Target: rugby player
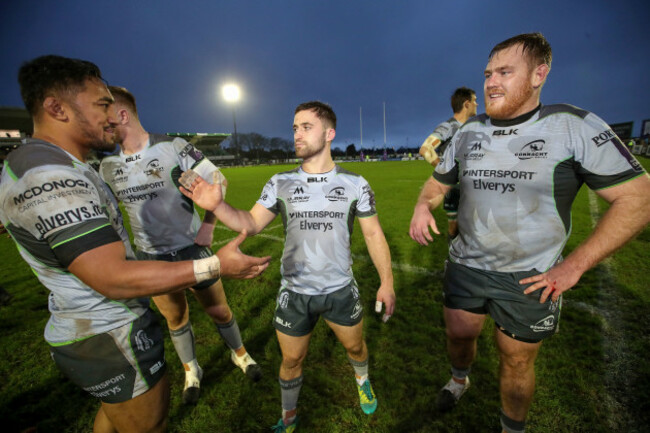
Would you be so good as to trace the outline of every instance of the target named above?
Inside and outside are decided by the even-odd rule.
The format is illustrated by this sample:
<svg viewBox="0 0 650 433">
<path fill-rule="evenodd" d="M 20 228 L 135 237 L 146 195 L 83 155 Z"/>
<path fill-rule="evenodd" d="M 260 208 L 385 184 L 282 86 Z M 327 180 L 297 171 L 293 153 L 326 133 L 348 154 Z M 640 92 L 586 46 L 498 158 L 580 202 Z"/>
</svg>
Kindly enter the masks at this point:
<svg viewBox="0 0 650 433">
<path fill-rule="evenodd" d="M 419 153 L 422 156 L 434 167 L 439 163 L 439 155 L 442 155 L 460 126 L 465 123 L 468 119 L 476 115 L 478 105 L 475 91 L 466 87 L 462 87 L 456 89 L 452 95 L 451 100 L 452 109 L 454 114 L 450 119 L 438 125 L 422 144 Z M 445 195 L 443 207 L 446 212 L 448 220 L 448 238 L 450 242 L 457 234 L 457 214 L 460 195 L 460 190 L 458 185 L 454 185 L 450 191 Z"/>
<path fill-rule="evenodd" d="M 359 290 L 351 272 L 350 238 L 353 218 L 357 216 L 372 260 L 379 274 L 381 283 L 376 296 L 376 312 L 385 306 L 384 323 L 393 314 L 395 302 L 390 252 L 375 209 L 374 194 L 365 179 L 336 165 L 331 158 L 331 143 L 335 136 L 336 116 L 329 105 L 315 101 L 302 104 L 296 108 L 293 126 L 296 156 L 303 159 L 301 166 L 293 170 L 275 175 L 265 185 L 260 198 L 250 211 L 234 209 L 221 199 L 220 188 L 197 177 L 189 190 L 180 189 L 201 206 L 214 212 L 225 225 L 236 231 L 245 230 L 252 235 L 258 233 L 281 213 L 286 235 L 281 271 L 282 281 L 273 322 L 283 357 L 279 374 L 282 404 L 282 417 L 273 428 L 277 432 L 293 432 L 296 427 L 297 402 L 303 381 L 302 365 L 307 353 L 312 332 L 321 314 L 343 346 L 354 370 L 361 409 L 371 415 L 377 407 L 377 400 L 368 377 L 368 351 L 363 336 L 363 311 Z"/>
<path fill-rule="evenodd" d="M 476 342 L 488 313 L 496 324 L 496 342 L 500 357 L 501 426 L 506 433 L 523 432 L 535 385 L 534 362 L 542 341 L 556 332 L 559 320 L 562 295 L 578 282 L 583 273 L 622 246 L 650 222 L 650 179 L 609 126 L 593 113 L 568 104 L 540 105 L 540 93 L 551 68 L 552 53 L 550 45 L 539 32 L 515 36 L 496 45 L 489 55 L 484 84 L 486 113 L 471 119 L 460 128 L 418 198 L 410 228 L 410 236 L 424 246 L 432 240 L 430 230 L 439 235 L 432 212 L 453 184 L 460 183 L 462 192 L 458 215 L 459 234 L 451 243 L 444 279 L 444 313 L 452 377 L 437 397 L 440 410 L 450 410 L 469 387 L 469 372 L 476 353 Z M 561 254 L 571 229 L 571 205 L 583 182 L 611 205 L 589 237 L 562 260 Z"/>
<path fill-rule="evenodd" d="M 57 368 L 75 384 L 102 401 L 94 422 L 94 432 L 157 432 L 166 430 L 169 392 L 161 329 L 148 305 L 148 297 L 168 293 L 217 277 L 251 278 L 263 272 L 271 257 L 257 258 L 243 255 L 238 249 L 245 233 L 211 257 L 174 263 L 150 261 L 135 261 L 117 204 L 109 189 L 85 160 L 91 150 L 113 150 L 115 119 L 112 98 L 96 65 L 86 61 L 49 55 L 37 58 L 22 65 L 18 77 L 24 103 L 34 122 L 33 138 L 28 139 L 7 157 L 0 184 L 0 219 L 16 243 L 21 254 L 42 283 L 50 290 L 49 303 L 50 318 L 45 328 L 45 337 Z"/>
<path fill-rule="evenodd" d="M 136 248 L 135 255 L 140 260 L 154 260 L 177 261 L 212 256 L 211 246 L 216 218 L 211 212 L 206 212 L 202 224 L 192 203 L 179 192 L 177 180 L 183 170 L 192 168 L 208 179 L 216 175 L 223 178 L 221 172 L 195 148 L 182 138 L 171 138 L 165 135 L 150 134 L 141 126 L 134 96 L 124 87 L 109 86 L 109 90 L 114 98 L 116 114 L 115 138 L 121 149 L 119 154 L 106 157 L 102 160 L 99 172 L 101 177 L 111 188 L 117 199 L 122 202 L 128 214 Z M 203 372 L 197 361 L 194 335 L 189 316 L 189 309 L 184 290 L 151 298 L 167 321 L 172 341 L 185 370 L 185 381 L 182 399 L 185 404 L 197 404 Z M 215 324 L 218 331 L 230 349 L 232 362 L 251 378 L 256 381 L 261 378 L 261 371 L 258 365 L 247 352 L 243 344 L 237 322 L 229 307 L 221 280 L 211 279 L 189 288 Z M 226 180 L 221 182 L 225 194 Z"/>
</svg>

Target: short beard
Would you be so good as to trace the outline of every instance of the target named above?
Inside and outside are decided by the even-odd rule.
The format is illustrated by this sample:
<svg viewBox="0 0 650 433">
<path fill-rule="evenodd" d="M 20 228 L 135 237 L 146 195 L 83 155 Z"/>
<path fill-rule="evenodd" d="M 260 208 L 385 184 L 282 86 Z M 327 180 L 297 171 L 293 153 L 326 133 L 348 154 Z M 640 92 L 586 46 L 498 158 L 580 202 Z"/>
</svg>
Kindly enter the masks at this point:
<svg viewBox="0 0 650 433">
<path fill-rule="evenodd" d="M 84 138 L 88 140 L 85 144 L 90 149 L 109 152 L 114 150 L 116 146 L 116 141 L 114 140 L 106 141 L 102 135 L 102 137 L 98 137 L 92 134 L 91 129 L 92 129 L 90 124 L 83 113 L 72 102 L 71 107 L 78 121 L 78 126 Z"/>
<path fill-rule="evenodd" d="M 505 96 L 506 101 L 498 108 L 491 107 L 489 104 L 489 97 L 487 94 L 485 99 L 486 113 L 490 118 L 501 120 L 508 120 L 514 118 L 516 113 L 526 101 L 530 98 L 534 91 L 533 87 L 528 82 L 526 85 L 516 89 L 509 97 Z"/>
</svg>

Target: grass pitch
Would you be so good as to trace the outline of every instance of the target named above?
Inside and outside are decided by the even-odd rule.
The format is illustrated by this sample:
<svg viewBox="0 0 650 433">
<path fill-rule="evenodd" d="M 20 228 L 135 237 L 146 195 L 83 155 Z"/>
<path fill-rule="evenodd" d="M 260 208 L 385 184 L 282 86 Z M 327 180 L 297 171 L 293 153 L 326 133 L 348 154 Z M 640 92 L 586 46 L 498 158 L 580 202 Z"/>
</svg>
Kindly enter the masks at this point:
<svg viewBox="0 0 650 433">
<path fill-rule="evenodd" d="M 359 409 L 352 371 L 343 350 L 325 324 L 320 322 L 314 333 L 304 371 L 305 379 L 299 403 L 302 432 L 499 432 L 498 360 L 493 338 L 493 324 L 488 320 L 478 343 L 478 357 L 472 369 L 472 387 L 452 414 L 438 415 L 432 407 L 438 390 L 449 378 L 442 313 L 441 278 L 446 251 L 446 237 L 438 237 L 433 245 L 424 248 L 407 237 L 410 218 L 420 188 L 432 171 L 424 161 L 343 163 L 344 167 L 365 176 L 376 193 L 379 216 L 391 249 L 397 302 L 395 315 L 385 325 L 373 311 L 378 279 L 357 225 L 352 241 L 355 276 L 360 286 L 366 311 L 364 325 L 370 356 L 370 375 L 379 400 L 378 412 L 368 417 Z M 577 287 L 565 296 L 560 332 L 543 344 L 536 364 L 537 388 L 528 420 L 528 432 L 650 432 L 650 364 L 647 359 L 650 295 L 648 288 L 650 269 L 650 228 L 611 258 L 584 275 Z M 229 361 L 229 354 L 210 321 L 193 298 L 188 295 L 200 363 L 205 371 L 200 402 L 195 408 L 180 405 L 184 373 L 169 340 L 165 343 L 172 386 L 172 400 L 169 423 L 169 432 L 265 432 L 280 416 L 280 396 L 277 374 L 281 358 L 271 321 L 280 280 L 279 270 L 284 231 L 279 217 L 263 233 L 246 241 L 241 249 L 250 254 L 273 256 L 272 264 L 259 279 L 247 282 L 225 281 L 226 292 L 250 354 L 259 362 L 266 376 L 254 385 Z M 13 297 L 9 305 L 0 308 L 0 398 L 0 422 L 4 431 L 19 432 L 34 426 L 41 432 L 90 432 L 98 403 L 65 379 L 54 366 L 42 336 L 47 317 L 47 290 L 40 284 L 18 254 L 12 241 L 2 236 L 0 282 Z M 249 209 L 257 199 L 265 182 L 275 173 L 295 166 L 261 166 L 223 169 L 230 183 L 227 201 L 238 208 Z M 583 187 L 574 204 L 573 233 L 565 252 L 569 252 L 592 230 L 588 192 Z M 215 231 L 215 250 L 235 235 L 220 224 Z M 441 232 L 446 233 L 446 217 L 439 209 L 435 214 Z M 607 204 L 597 199 L 597 213 L 603 214 Z M 642 157 L 641 162 L 649 169 L 650 161 Z"/>
</svg>

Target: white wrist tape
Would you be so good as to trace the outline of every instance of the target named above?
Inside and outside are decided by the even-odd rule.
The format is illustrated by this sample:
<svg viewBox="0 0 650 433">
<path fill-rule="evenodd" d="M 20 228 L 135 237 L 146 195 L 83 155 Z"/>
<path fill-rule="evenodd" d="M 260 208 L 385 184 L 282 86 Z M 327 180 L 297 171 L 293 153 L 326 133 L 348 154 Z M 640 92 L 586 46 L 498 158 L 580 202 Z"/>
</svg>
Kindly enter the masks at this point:
<svg viewBox="0 0 650 433">
<path fill-rule="evenodd" d="M 195 277 L 197 283 L 207 280 L 216 278 L 220 278 L 220 262 L 219 258 L 215 255 L 207 258 L 199 259 L 193 261 L 193 268 Z"/>
</svg>

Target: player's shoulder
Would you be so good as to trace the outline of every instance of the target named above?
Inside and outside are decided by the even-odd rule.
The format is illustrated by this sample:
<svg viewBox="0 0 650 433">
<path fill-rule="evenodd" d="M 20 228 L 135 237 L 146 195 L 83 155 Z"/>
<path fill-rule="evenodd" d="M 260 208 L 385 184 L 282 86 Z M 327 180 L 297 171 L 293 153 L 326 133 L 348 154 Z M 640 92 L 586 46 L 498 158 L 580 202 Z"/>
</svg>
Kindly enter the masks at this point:
<svg viewBox="0 0 650 433">
<path fill-rule="evenodd" d="M 149 133 L 150 141 L 150 147 L 162 145 L 170 145 L 175 142 L 179 143 L 188 144 L 183 138 L 179 137 L 172 137 L 168 135 L 164 134 L 156 133 Z"/>
<path fill-rule="evenodd" d="M 557 104 L 545 105 L 541 106 L 539 114 L 539 120 L 552 116 L 567 116 L 576 117 L 580 119 L 584 119 L 591 113 L 588 111 L 570 104 L 560 103 L 562 104 Z"/>
<path fill-rule="evenodd" d="M 59 147 L 46 141 L 34 139 L 27 139 L 24 143 L 8 155 L 6 165 L 11 171 L 16 178 L 20 178 L 30 170 L 52 166 L 56 166 L 61 169 L 74 169 L 74 162 L 72 158 L 69 154 Z"/>
<path fill-rule="evenodd" d="M 285 171 L 276 173 L 276 174 L 272 177 L 277 179 L 281 178 L 294 177 L 300 175 L 300 167 L 297 167 L 290 170 Z"/>
<path fill-rule="evenodd" d="M 346 169 L 338 165 L 336 165 L 336 173 L 337 175 L 348 176 L 355 178 L 360 178 L 363 177 L 359 174 Z"/>
</svg>

